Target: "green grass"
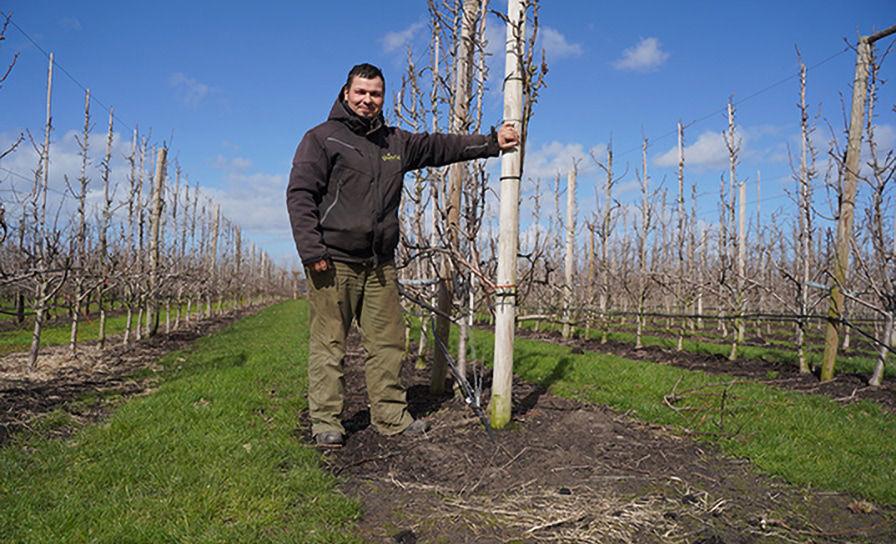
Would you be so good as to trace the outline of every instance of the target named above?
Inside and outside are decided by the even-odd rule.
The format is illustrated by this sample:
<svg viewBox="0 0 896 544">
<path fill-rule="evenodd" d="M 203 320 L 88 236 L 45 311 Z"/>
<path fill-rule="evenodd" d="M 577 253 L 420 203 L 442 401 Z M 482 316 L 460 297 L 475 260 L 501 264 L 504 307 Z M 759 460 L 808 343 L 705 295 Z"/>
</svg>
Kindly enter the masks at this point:
<svg viewBox="0 0 896 544">
<path fill-rule="evenodd" d="M 761 334 L 765 346 L 759 347 L 771 347 L 785 350 L 794 351 L 796 345 L 794 327 L 776 324 L 770 335 L 764 326 Z M 706 320 L 702 329 L 691 330 L 686 327 L 683 338 L 730 346 L 730 337 L 723 336 L 721 332 L 717 330 L 715 323 Z M 863 337 L 856 333 L 853 338 L 849 352 L 853 355 L 860 355 L 873 358 L 877 356 L 873 345 Z M 810 351 L 814 350 L 821 354 L 824 346 L 824 329 L 816 324 L 807 329 L 807 347 Z M 645 331 L 647 335 L 677 338 L 679 331 L 677 327 L 671 327 L 648 321 Z M 622 324 L 615 322 L 610 325 L 613 332 L 624 332 L 631 333 L 633 339 L 637 324 L 628 322 Z M 747 326 L 746 334 L 748 342 L 760 336 L 754 323 L 750 321 Z"/>
<path fill-rule="evenodd" d="M 165 356 L 162 383 L 153 394 L 127 401 L 101 424 L 85 427 L 66 440 L 21 435 L 0 451 L 0 522 L 4 542 L 357 542 L 352 530 L 360 507 L 337 491 L 334 478 L 320 469 L 320 454 L 296 440 L 297 413 L 305 407 L 307 323 L 305 305 L 299 301 L 279 304 L 196 342 L 189 350 Z M 55 414 L 48 424 L 65 424 L 65 415 Z"/>
<path fill-rule="evenodd" d="M 28 318 L 21 328 L 4 331 L 0 331 L 0 356 L 10 353 L 29 350 L 33 331 L 33 319 Z M 44 327 L 41 334 L 41 346 L 67 345 L 70 341 L 71 331 L 71 323 L 68 319 Z M 98 339 L 99 333 L 99 310 L 93 310 L 89 319 L 85 318 L 79 323 L 78 334 L 78 342 L 92 341 Z M 124 333 L 126 326 L 126 314 L 124 310 L 116 309 L 116 313 L 107 317 L 106 324 L 106 338 Z M 200 310 L 204 316 L 205 307 L 204 302 L 198 305 L 194 304 L 191 311 L 192 319 L 197 319 L 196 311 Z M 165 323 L 164 304 L 161 309 L 160 329 L 164 331 Z M 236 306 L 234 301 L 225 301 L 223 308 L 227 310 Z M 172 305 L 170 317 L 172 325 L 175 317 L 176 307 Z M 181 322 L 185 319 L 186 304 L 182 304 Z M 137 313 L 135 310 L 132 320 L 132 331 L 136 325 Z M 218 307 L 213 302 L 213 311 Z"/>
<path fill-rule="evenodd" d="M 793 348 L 740 345 L 738 349 L 738 358 L 765 361 L 769 363 L 798 367 L 797 351 Z M 836 373 L 857 373 L 864 376 L 870 376 L 876 363 L 876 356 L 845 355 L 841 352 L 837 357 Z M 683 341 L 683 351 L 698 354 L 719 355 L 727 358 L 730 352 L 730 341 L 711 342 L 692 339 L 686 337 Z M 676 337 L 658 336 L 647 333 L 642 335 L 642 345 L 649 347 L 658 347 L 674 351 L 677 341 Z M 618 332 L 614 330 L 607 335 L 610 341 L 634 345 L 636 334 L 628 332 Z M 823 355 L 823 345 L 821 351 L 814 349 L 820 346 L 810 344 L 808 355 L 810 366 L 820 366 Z M 896 379 L 896 365 L 890 363 L 885 369 L 885 378 Z M 560 329 L 558 325 L 543 323 L 540 329 L 544 331 L 556 331 Z M 600 339 L 600 331 L 592 329 L 587 334 L 588 339 Z M 585 328 L 576 328 L 577 334 L 581 337 L 586 337 Z M 531 330 L 535 327 L 531 324 L 524 324 L 524 328 Z"/>
<path fill-rule="evenodd" d="M 710 374 L 598 353 L 572 354 L 569 348 L 544 342 L 518 339 L 514 347 L 514 372 L 524 379 L 546 385 L 555 394 L 588 402 L 608 405 L 643 420 L 694 432 L 697 438 L 718 444 L 724 452 L 734 456 L 748 458 L 763 472 L 780 476 L 793 483 L 855 494 L 885 504 L 896 505 L 896 416 L 885 412 L 876 404 L 865 401 L 843 406 L 825 396 L 795 393 L 760 384 L 738 382 L 727 388 L 734 377 Z M 492 358 L 493 334 L 478 329 L 473 335 L 478 349 L 486 361 Z M 681 398 L 672 410 L 663 400 L 674 388 Z M 724 416 L 720 424 L 722 394 L 726 389 Z"/>
</svg>

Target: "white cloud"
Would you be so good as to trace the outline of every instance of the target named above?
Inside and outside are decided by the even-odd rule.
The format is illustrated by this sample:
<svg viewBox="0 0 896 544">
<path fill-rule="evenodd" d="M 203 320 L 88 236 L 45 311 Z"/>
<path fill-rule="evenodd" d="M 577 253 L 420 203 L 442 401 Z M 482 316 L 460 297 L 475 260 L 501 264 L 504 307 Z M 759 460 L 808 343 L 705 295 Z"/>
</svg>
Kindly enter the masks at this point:
<svg viewBox="0 0 896 544">
<path fill-rule="evenodd" d="M 593 162 L 585 150 L 583 145 L 579 143 L 565 143 L 554 141 L 543 145 L 539 149 L 528 150 L 525 157 L 524 172 L 525 177 L 535 177 L 550 178 L 559 174 L 564 177 L 571 168 L 575 159 L 579 161 L 579 173 L 589 170 L 593 166 Z"/>
<path fill-rule="evenodd" d="M 50 145 L 47 203 L 48 213 L 55 217 L 58 211 L 58 226 L 65 232 L 65 226 L 74 213 L 77 202 L 70 192 L 65 180 L 67 176 L 71 189 L 76 189 L 82 161 L 77 139 L 81 137 L 81 131 L 69 130 Z M 0 195 L 7 204 L 12 203 L 11 208 L 7 205 L 7 213 L 12 212 L 12 221 L 18 221 L 19 212 L 25 208 L 16 204 L 23 203 L 32 189 L 34 173 L 39 161 L 37 152 L 31 145 L 22 145 L 17 151 L 0 161 Z M 87 200 L 90 213 L 95 215 L 101 203 L 102 188 L 101 173 L 101 162 L 105 151 L 106 133 L 89 133 L 88 138 L 90 149 L 86 173 L 89 181 Z M 114 133 L 110 169 L 110 187 L 117 201 L 125 200 L 127 193 L 129 166 L 125 158 L 130 152 L 131 143 L 128 135 Z M 153 163 L 151 156 L 146 158 L 144 180 L 150 179 Z M 9 134 L 0 134 L 0 149 L 9 141 Z"/>
<path fill-rule="evenodd" d="M 387 32 L 381 40 L 382 45 L 385 52 L 389 53 L 401 48 L 404 48 L 424 26 L 424 22 L 419 21 L 400 31 Z"/>
<path fill-rule="evenodd" d="M 211 163 L 222 172 L 221 180 L 210 181 L 218 186 L 200 185 L 200 193 L 210 197 L 221 205 L 222 214 L 242 228 L 245 241 L 255 241 L 276 258 L 292 264 L 296 260 L 285 202 L 286 175 L 253 171 L 252 161 L 243 157 L 218 155 Z M 67 234 L 78 202 L 68 191 L 65 177 L 74 189 L 82 165 L 77 140 L 82 134 L 77 130 L 68 130 L 51 143 L 47 210 L 49 218 L 58 215 L 58 229 Z M 31 145 L 21 145 L 17 151 L 0 160 L 0 199 L 4 204 L 9 222 L 16 225 L 25 206 L 20 205 L 31 191 L 39 156 Z M 111 185 L 115 202 L 119 207 L 116 215 L 120 221 L 126 217 L 128 196 L 130 167 L 126 159 L 131 150 L 131 134 L 114 133 L 111 158 Z M 102 204 L 101 162 L 105 151 L 106 133 L 89 133 L 90 152 L 87 172 L 90 182 L 87 200 L 90 213 L 95 220 Z M 144 202 L 148 198 L 154 165 L 154 153 L 150 147 L 144 166 Z M 15 139 L 18 132 L 0 132 L 0 149 L 6 149 Z M 175 173 L 172 155 L 169 152 L 168 187 L 173 190 Z M 195 177 L 185 171 L 191 187 L 195 187 Z M 181 178 L 181 192 L 185 182 Z"/>
<path fill-rule="evenodd" d="M 544 27 L 541 31 L 541 41 L 549 60 L 556 60 L 560 58 L 580 56 L 583 52 L 583 48 L 581 44 L 575 43 L 570 43 L 564 35 L 557 30 L 550 27 Z"/>
<path fill-rule="evenodd" d="M 631 179 L 631 180 L 618 183 L 614 188 L 614 196 L 617 196 L 641 190 L 641 181 L 637 179 Z"/>
<path fill-rule="evenodd" d="M 208 85 L 186 75 L 180 72 L 175 72 L 169 78 L 169 86 L 173 88 L 182 102 L 191 107 L 196 107 L 208 96 L 211 90 Z"/>
<path fill-rule="evenodd" d="M 494 17 L 490 17 L 486 21 L 485 40 L 486 38 L 486 52 L 490 60 L 495 60 L 500 59 L 503 64 L 506 41 L 506 26 L 498 19 Z"/>
<path fill-rule="evenodd" d="M 292 237 L 285 203 L 286 177 L 282 174 L 271 174 L 253 171 L 251 160 L 241 157 L 230 158 L 219 155 L 214 160 L 215 167 L 223 171 L 225 183 L 220 186 L 203 189 L 221 205 L 222 213 L 237 223 L 254 238 L 260 235 L 278 235 L 289 241 Z"/>
<path fill-rule="evenodd" d="M 642 38 L 634 47 L 624 49 L 621 57 L 612 64 L 616 69 L 623 70 L 645 72 L 655 70 L 669 58 L 669 53 L 663 50 L 660 41 L 654 37 Z"/>
<path fill-rule="evenodd" d="M 888 152 L 896 148 L 896 126 L 888 124 L 876 124 L 874 127 L 874 138 L 877 148 L 879 158 L 882 162 Z M 867 142 L 866 143 L 866 147 L 868 147 Z"/>
<path fill-rule="evenodd" d="M 728 152 L 723 135 L 719 132 L 705 131 L 699 135 L 694 143 L 684 147 L 685 167 L 693 166 L 710 168 L 728 166 Z M 655 165 L 663 167 L 670 167 L 678 164 L 678 153 L 677 146 L 674 146 L 653 160 Z M 741 148 L 743 152 L 745 138 L 743 131 L 737 131 L 738 135 L 741 139 Z"/>
</svg>

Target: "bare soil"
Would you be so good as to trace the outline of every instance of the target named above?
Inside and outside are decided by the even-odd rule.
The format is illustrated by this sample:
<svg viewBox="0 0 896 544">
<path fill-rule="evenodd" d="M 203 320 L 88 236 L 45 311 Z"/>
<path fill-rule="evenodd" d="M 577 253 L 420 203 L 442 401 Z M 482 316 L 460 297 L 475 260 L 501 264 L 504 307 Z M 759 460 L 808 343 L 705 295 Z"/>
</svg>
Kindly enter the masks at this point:
<svg viewBox="0 0 896 544">
<path fill-rule="evenodd" d="M 361 501 L 364 510 L 358 526 L 368 542 L 414 543 L 581 542 L 695 543 L 810 542 L 896 542 L 896 511 L 841 494 L 799 488 L 757 473 L 747 461 L 726 457 L 714 448 L 653 425 L 648 425 L 601 406 L 588 405 L 553 396 L 543 387 L 515 381 L 513 423 L 490 439 L 467 406 L 450 395 L 434 396 L 428 390 L 428 370 L 419 370 L 408 360 L 403 371 L 412 414 L 430 419 L 433 428 L 423 437 L 382 437 L 370 425 L 362 368 L 364 354 L 354 333 L 346 359 L 346 444 L 342 449 L 323 450 L 328 469 L 342 478 L 342 490 Z M 307 413 L 301 415 L 300 440 L 311 442 Z"/>
<path fill-rule="evenodd" d="M 782 322 L 775 325 L 769 330 L 762 327 L 751 326 L 748 330 L 749 334 L 741 345 L 756 347 L 769 347 L 779 349 L 788 349 L 788 346 L 796 346 L 796 334 L 792 325 L 788 327 Z M 692 341 L 709 343 L 722 344 L 730 342 L 716 328 L 712 321 L 706 320 L 703 329 L 687 330 L 685 338 Z M 841 345 L 840 352 L 852 356 L 876 357 L 877 352 L 875 344 L 859 333 L 854 333 L 851 337 L 849 348 L 844 350 Z M 654 321 L 648 320 L 644 333 L 651 336 L 659 337 L 673 340 L 677 338 L 677 332 L 671 328 Z M 816 326 L 808 328 L 806 340 L 810 347 L 814 344 L 823 350 L 824 336 L 824 330 Z M 630 323 L 622 324 L 615 323 L 612 328 L 613 332 L 626 332 L 634 335 L 637 326 Z M 862 324 L 862 328 L 869 331 L 873 330 L 873 325 Z"/>
<path fill-rule="evenodd" d="M 555 332 L 536 332 L 518 329 L 516 336 L 567 345 L 577 352 L 589 351 L 612 354 L 631 359 L 648 361 L 716 374 L 726 374 L 792 391 L 826 395 L 842 403 L 849 403 L 864 400 L 872 401 L 891 412 L 896 412 L 896 385 L 887 380 L 879 387 L 868 386 L 867 376 L 854 373 L 838 373 L 831 382 L 821 383 L 816 374 L 801 374 L 796 366 L 761 360 L 739 358 L 735 361 L 729 361 L 725 356 L 682 352 L 651 346 L 636 350 L 631 344 L 609 341 L 603 345 L 598 340 L 574 339 L 564 340 L 560 334 Z"/>
<path fill-rule="evenodd" d="M 28 352 L 11 353 L 0 358 L 0 446 L 17 431 L 34 428 L 41 417 L 60 407 L 71 417 L 73 427 L 64 426 L 52 428 L 52 434 L 64 436 L 80 425 L 99 419 L 107 413 L 113 403 L 127 397 L 150 392 L 156 382 L 152 374 L 160 369 L 158 360 L 169 352 L 181 349 L 190 343 L 258 310 L 254 307 L 230 312 L 211 318 L 182 324 L 180 329 L 123 346 L 120 337 L 109 338 L 105 349 L 100 349 L 96 342 L 80 343 L 77 353 L 73 355 L 67 346 L 42 347 L 35 371 L 28 372 Z M 137 375 L 142 369 L 149 372 Z"/>
</svg>

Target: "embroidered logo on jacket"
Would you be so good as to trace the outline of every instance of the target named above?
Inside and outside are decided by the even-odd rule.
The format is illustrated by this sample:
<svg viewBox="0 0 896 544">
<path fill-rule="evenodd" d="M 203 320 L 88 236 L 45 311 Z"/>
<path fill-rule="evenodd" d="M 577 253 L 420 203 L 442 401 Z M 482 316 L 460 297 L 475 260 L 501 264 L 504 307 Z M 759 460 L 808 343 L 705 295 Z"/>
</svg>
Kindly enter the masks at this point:
<svg viewBox="0 0 896 544">
<path fill-rule="evenodd" d="M 397 154 L 386 153 L 386 154 L 381 155 L 383 156 L 381 157 L 383 161 L 387 161 L 400 160 L 401 156 Z"/>
</svg>

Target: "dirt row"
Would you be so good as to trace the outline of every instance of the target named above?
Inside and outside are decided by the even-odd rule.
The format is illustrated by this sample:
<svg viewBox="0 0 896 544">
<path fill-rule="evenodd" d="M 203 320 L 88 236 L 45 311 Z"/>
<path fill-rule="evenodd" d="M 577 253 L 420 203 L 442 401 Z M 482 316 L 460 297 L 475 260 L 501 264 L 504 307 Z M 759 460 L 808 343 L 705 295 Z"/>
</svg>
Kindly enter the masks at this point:
<svg viewBox="0 0 896 544">
<path fill-rule="evenodd" d="M 121 337 L 111 337 L 105 350 L 100 350 L 94 341 L 81 344 L 76 355 L 71 354 L 68 346 L 42 347 L 36 370 L 28 372 L 28 354 L 24 352 L 13 353 L 0 358 L 0 445 L 4 444 L 16 431 L 33 428 L 42 416 L 62 406 L 77 424 L 98 420 L 108 409 L 110 397 L 125 397 L 145 393 L 151 390 L 155 382 L 151 372 L 158 369 L 158 361 L 165 354 L 185 347 L 192 342 L 260 309 L 256 307 L 239 310 L 235 310 L 213 318 L 185 323 L 180 329 L 125 346 L 121 345 Z M 53 429 L 54 433 L 63 435 L 71 431 L 65 426 Z M 152 371 L 145 376 L 135 377 L 136 372 L 145 369 Z M 89 395 L 88 401 L 84 401 L 85 395 Z"/>
<path fill-rule="evenodd" d="M 543 388 L 515 380 L 513 423 L 490 440 L 467 406 L 449 396 L 430 395 L 427 372 L 406 363 L 403 374 L 413 415 L 430 419 L 434 426 L 425 438 L 382 437 L 370 425 L 362 370 L 364 355 L 354 335 L 346 361 L 346 446 L 323 452 L 328 469 L 342 478 L 342 490 L 361 501 L 364 510 L 358 526 L 366 541 L 399 543 L 592 542 L 680 542 L 709 544 L 764 542 L 896 542 L 896 512 L 844 495 L 799 488 L 757 473 L 748 462 L 724 456 L 714 448 L 601 407 L 554 397 Z M 311 443 L 307 414 L 303 414 L 298 438 Z"/>
</svg>

